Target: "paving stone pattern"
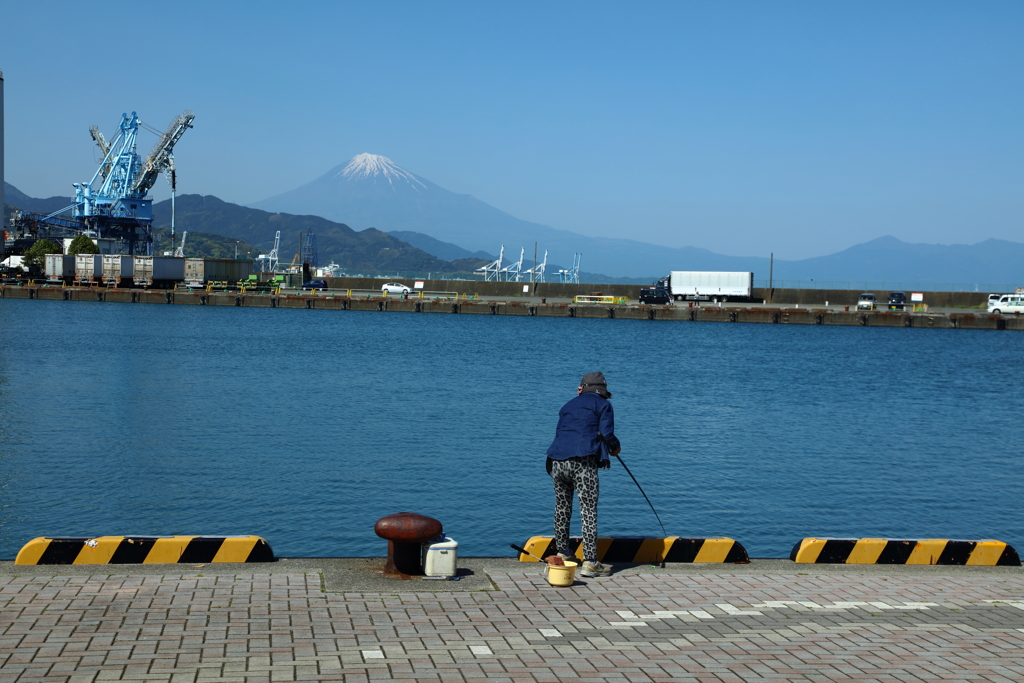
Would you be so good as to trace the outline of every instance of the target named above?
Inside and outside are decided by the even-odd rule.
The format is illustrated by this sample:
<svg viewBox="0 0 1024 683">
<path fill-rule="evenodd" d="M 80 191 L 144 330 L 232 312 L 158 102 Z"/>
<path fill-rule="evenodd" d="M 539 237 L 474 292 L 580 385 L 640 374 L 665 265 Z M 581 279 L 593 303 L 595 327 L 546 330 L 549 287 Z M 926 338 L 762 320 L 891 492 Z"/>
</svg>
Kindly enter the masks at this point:
<svg viewBox="0 0 1024 683">
<path fill-rule="evenodd" d="M 327 593 L 317 573 L 192 576 L 0 576 L 0 681 L 92 683 L 117 680 L 181 682 L 331 680 L 457 681 L 479 679 L 510 682 L 601 681 L 1024 681 L 1024 577 L 976 574 L 957 576 L 669 574 L 622 575 L 561 589 L 548 586 L 536 571 L 491 574 L 498 590 L 455 593 Z"/>
</svg>

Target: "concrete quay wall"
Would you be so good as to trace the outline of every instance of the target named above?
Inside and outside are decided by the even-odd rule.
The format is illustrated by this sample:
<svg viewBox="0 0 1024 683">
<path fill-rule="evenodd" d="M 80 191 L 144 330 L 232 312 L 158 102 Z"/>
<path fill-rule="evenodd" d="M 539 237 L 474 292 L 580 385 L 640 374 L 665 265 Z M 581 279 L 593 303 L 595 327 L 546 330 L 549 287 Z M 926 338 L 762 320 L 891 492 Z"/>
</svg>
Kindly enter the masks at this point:
<svg viewBox="0 0 1024 683">
<path fill-rule="evenodd" d="M 1017 316 L 999 316 L 982 313 L 918 313 L 882 310 L 864 312 L 817 308 L 733 308 L 641 305 L 637 304 L 583 304 L 561 303 L 541 304 L 524 301 L 501 301 L 367 297 L 348 297 L 330 293 L 282 295 L 229 292 L 200 292 L 90 288 L 0 286 L 0 298 L 76 301 L 281 308 L 324 310 L 494 315 L 511 315 L 529 317 L 592 318 L 709 322 L 935 328 L 1009 330 L 1024 330 L 1024 318 Z"/>
<path fill-rule="evenodd" d="M 455 292 L 461 294 L 478 294 L 482 296 L 519 297 L 526 295 L 547 298 L 568 298 L 600 292 L 606 296 L 623 296 L 635 301 L 639 296 L 641 285 L 601 284 L 589 284 L 490 282 L 466 280 L 424 280 L 424 291 L 439 292 Z M 754 288 L 751 299 L 756 302 L 765 301 L 769 303 L 811 305 L 856 305 L 861 290 Z M 989 292 L 924 292 L 924 302 L 931 307 L 984 307 Z M 345 290 L 354 289 L 379 291 L 382 283 L 380 278 L 325 277 L 329 288 Z M 889 290 L 871 290 L 880 302 L 888 301 Z M 411 287 L 419 280 L 397 277 L 393 282 L 400 282 Z M 530 288 L 529 292 L 524 294 L 524 286 Z"/>
<path fill-rule="evenodd" d="M 754 288 L 752 299 L 756 301 L 764 300 L 769 303 L 812 305 L 843 305 L 855 306 L 862 291 L 874 293 L 877 301 L 884 305 L 891 290 L 859 290 Z M 987 301 L 988 292 L 923 292 L 923 303 L 934 308 L 984 308 Z M 908 303 L 912 292 L 907 291 Z"/>
</svg>

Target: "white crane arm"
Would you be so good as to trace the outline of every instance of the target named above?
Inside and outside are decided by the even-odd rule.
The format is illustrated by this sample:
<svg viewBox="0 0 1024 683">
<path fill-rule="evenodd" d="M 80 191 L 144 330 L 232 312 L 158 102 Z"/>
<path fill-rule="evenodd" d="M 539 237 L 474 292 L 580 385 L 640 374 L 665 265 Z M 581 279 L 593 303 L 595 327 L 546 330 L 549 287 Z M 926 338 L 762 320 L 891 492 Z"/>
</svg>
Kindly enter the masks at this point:
<svg viewBox="0 0 1024 683">
<path fill-rule="evenodd" d="M 174 119 L 156 144 L 143 164 L 142 169 L 133 187 L 134 191 L 144 194 L 152 187 L 158 174 L 170 168 L 172 163 L 171 156 L 175 145 L 187 129 L 192 127 L 192 122 L 195 117 L 193 111 L 187 110 Z"/>
</svg>

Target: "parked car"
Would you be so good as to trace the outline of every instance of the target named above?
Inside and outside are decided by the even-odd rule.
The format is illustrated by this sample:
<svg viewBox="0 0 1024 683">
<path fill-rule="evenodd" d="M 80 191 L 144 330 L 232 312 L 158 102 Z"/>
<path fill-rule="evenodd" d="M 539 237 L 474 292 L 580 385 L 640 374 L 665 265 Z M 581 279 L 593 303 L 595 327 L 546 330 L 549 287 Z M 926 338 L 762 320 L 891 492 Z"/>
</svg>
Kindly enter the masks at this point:
<svg viewBox="0 0 1024 683">
<path fill-rule="evenodd" d="M 302 287 L 303 290 L 327 290 L 328 288 L 326 282 L 323 280 L 312 280 L 303 284 Z"/>
<path fill-rule="evenodd" d="M 988 307 L 988 312 L 998 315 L 1001 314 L 1024 314 L 1024 294 L 1008 294 L 1006 295 L 1001 295 L 999 299 L 994 302 L 990 300 Z"/>
<path fill-rule="evenodd" d="M 388 283 L 381 286 L 381 292 L 385 291 L 389 294 L 408 294 L 413 290 L 409 287 L 400 283 Z"/>
<path fill-rule="evenodd" d="M 857 310 L 874 310 L 877 302 L 876 294 L 866 292 L 860 294 L 857 305 Z"/>
<path fill-rule="evenodd" d="M 989 294 L 986 306 L 986 308 L 990 308 L 993 303 L 998 302 L 1002 295 L 1003 294 Z"/>
<path fill-rule="evenodd" d="M 649 287 L 640 288 L 639 299 L 640 304 L 657 304 L 662 305 L 672 303 L 673 297 L 670 291 L 666 280 L 662 280 Z"/>
<path fill-rule="evenodd" d="M 906 304 L 907 296 L 905 292 L 891 292 L 888 299 L 888 308 L 891 310 L 904 310 Z"/>
</svg>

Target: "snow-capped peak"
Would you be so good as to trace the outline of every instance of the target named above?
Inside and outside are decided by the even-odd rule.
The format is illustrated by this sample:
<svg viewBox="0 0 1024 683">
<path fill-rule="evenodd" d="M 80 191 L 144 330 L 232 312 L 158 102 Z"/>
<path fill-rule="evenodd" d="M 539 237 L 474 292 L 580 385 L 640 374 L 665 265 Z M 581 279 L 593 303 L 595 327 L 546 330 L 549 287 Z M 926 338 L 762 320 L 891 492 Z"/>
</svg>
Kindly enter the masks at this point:
<svg viewBox="0 0 1024 683">
<path fill-rule="evenodd" d="M 353 157 L 348 163 L 337 175 L 347 179 L 354 179 L 374 177 L 381 177 L 393 184 L 395 180 L 402 179 L 411 184 L 427 187 L 413 175 L 400 167 L 385 156 L 363 153 Z"/>
</svg>

